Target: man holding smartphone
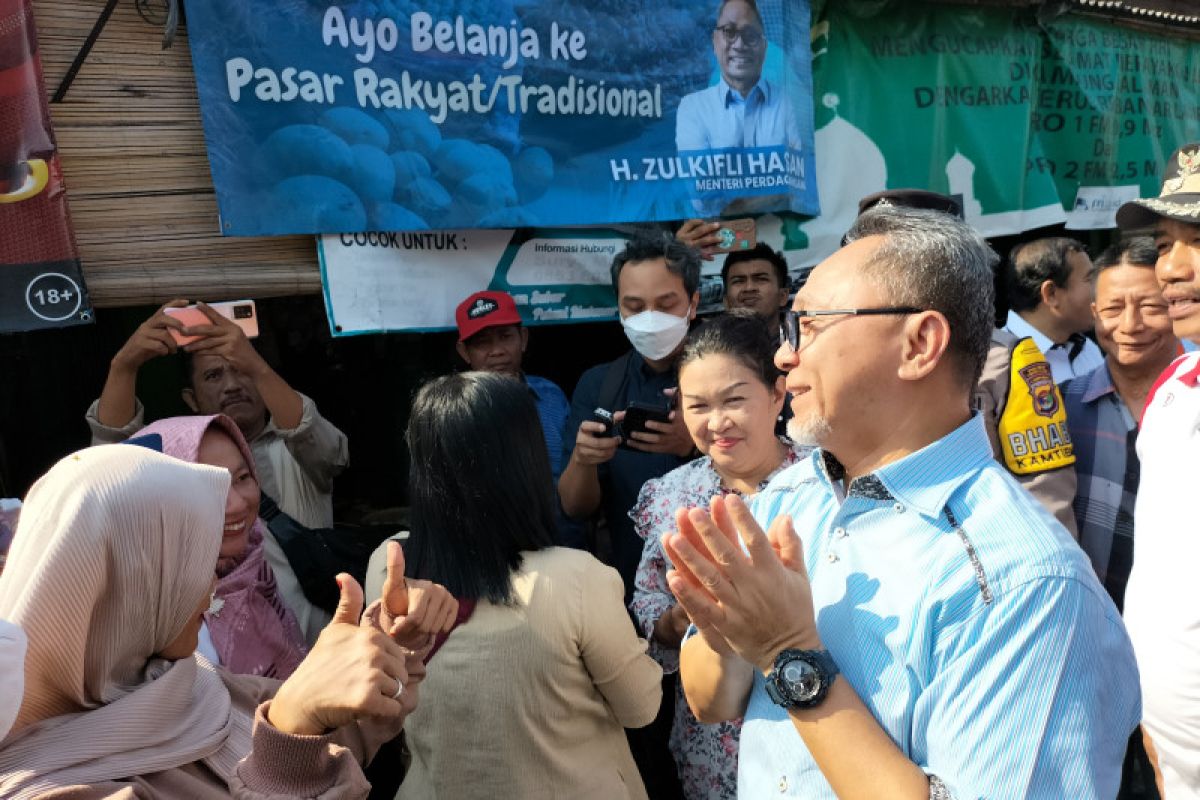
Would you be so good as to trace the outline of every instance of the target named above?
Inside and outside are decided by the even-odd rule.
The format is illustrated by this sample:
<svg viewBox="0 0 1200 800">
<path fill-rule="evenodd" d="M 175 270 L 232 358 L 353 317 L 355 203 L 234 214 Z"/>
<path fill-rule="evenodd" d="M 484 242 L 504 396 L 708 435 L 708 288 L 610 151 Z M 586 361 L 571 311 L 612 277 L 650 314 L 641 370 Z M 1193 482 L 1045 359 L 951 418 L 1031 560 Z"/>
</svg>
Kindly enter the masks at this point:
<svg viewBox="0 0 1200 800">
<path fill-rule="evenodd" d="M 611 363 L 595 366 L 583 373 L 574 392 L 564 451 L 566 464 L 558 485 L 563 508 L 571 517 L 582 518 L 602 509 L 612 539 L 612 565 L 618 570 L 630 595 L 643 544 L 628 516 L 643 483 L 683 464 L 695 448 L 673 404 L 677 358 L 698 304 L 699 261 L 695 252 L 665 233 L 654 236 L 634 238 L 614 259 L 612 274 L 623 328 L 634 349 Z M 610 412 L 625 436 L 619 436 L 596 415 L 597 409 Z M 643 420 L 636 425 L 625 425 L 628 409 L 635 404 L 646 404 L 633 414 Z"/>
<path fill-rule="evenodd" d="M 314 402 L 294 389 L 265 362 L 238 325 L 202 303 L 197 306 L 210 324 L 189 326 L 166 312 L 167 308 L 185 308 L 189 302 L 178 298 L 167 303 L 136 330 L 113 358 L 101 396 L 89 407 L 86 416 L 94 445 L 124 441 L 145 426 L 145 409 L 135 392 L 138 372 L 144 364 L 160 356 L 182 353 L 186 384 L 181 394 L 186 405 L 197 415 L 225 414 L 233 420 L 249 442 L 263 493 L 275 500 L 283 512 L 309 528 L 328 528 L 333 526 L 332 487 L 334 477 L 348 465 L 348 443 L 345 434 L 321 416 Z M 307 601 L 284 553 L 272 537 L 266 537 L 263 544 L 281 591 L 311 643 L 330 617 Z M 202 337 L 180 347 L 172 333 Z"/>
<path fill-rule="evenodd" d="M 578 519 L 602 510 L 611 540 L 611 563 L 623 578 L 628 605 L 644 543 L 628 514 L 646 480 L 661 476 L 686 462 L 696 449 L 673 402 L 677 381 L 677 359 L 699 303 L 699 255 L 667 233 L 635 236 L 614 259 L 611 270 L 622 326 L 633 349 L 613 362 L 592 367 L 581 376 L 573 395 L 564 444 L 565 467 L 558 484 L 563 511 Z M 674 676 L 668 676 L 663 706 L 652 726 L 629 733 L 630 746 L 651 798 L 682 798 L 675 766 L 666 745 L 673 716 Z M 614 428 L 598 411 L 611 412 L 611 421 L 623 435 L 614 435 Z"/>
</svg>

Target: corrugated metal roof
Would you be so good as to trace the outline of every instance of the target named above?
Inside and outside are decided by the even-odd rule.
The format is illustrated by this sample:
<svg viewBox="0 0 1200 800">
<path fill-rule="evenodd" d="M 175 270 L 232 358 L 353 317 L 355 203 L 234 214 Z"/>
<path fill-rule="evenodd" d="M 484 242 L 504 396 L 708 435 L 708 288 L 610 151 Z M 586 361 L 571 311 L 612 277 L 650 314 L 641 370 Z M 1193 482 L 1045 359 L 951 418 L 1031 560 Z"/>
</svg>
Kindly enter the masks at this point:
<svg viewBox="0 0 1200 800">
<path fill-rule="evenodd" d="M 1182 0 L 1069 0 L 1069 6 L 1077 10 L 1124 17 L 1140 21 L 1171 26 L 1175 25 L 1200 29 L 1200 4 L 1194 1 L 1186 2 Z"/>
<path fill-rule="evenodd" d="M 1040 17 L 1052 19 L 1062 13 L 1073 13 L 1088 16 L 1096 16 L 1116 22 L 1169 35 L 1173 34 L 1191 39 L 1200 39 L 1200 0 L 934 0 L 949 5 L 1018 7 L 1036 9 Z"/>
</svg>

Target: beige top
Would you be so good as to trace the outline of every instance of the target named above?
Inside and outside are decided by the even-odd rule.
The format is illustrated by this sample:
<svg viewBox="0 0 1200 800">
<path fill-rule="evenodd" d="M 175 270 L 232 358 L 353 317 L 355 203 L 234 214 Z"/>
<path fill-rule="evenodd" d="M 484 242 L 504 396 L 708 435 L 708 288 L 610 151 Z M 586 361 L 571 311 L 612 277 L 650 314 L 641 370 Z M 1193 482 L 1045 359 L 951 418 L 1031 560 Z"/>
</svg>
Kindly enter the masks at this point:
<svg viewBox="0 0 1200 800">
<path fill-rule="evenodd" d="M 564 547 L 524 554 L 523 570 L 514 577 L 516 601 L 510 608 L 480 601 L 468 622 L 456 629 L 431 661 L 418 706 L 405 723 L 413 761 L 397 800 L 535 800 L 555 798 L 610 800 L 647 798 L 621 726 L 640 728 L 654 720 L 661 701 L 661 669 L 646 653 L 623 606 L 623 586 L 617 573 L 586 553 Z"/>
</svg>

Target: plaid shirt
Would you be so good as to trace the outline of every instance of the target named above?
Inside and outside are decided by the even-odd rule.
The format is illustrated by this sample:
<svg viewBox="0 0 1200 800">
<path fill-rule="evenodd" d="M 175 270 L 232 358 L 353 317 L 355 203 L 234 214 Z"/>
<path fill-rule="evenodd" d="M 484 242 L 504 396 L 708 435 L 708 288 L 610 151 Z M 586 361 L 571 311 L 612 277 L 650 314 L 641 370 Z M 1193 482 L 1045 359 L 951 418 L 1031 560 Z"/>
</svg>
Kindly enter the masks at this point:
<svg viewBox="0 0 1200 800">
<path fill-rule="evenodd" d="M 1115 388 L 1106 362 L 1092 371 L 1061 384 L 1070 435 L 1075 449 L 1078 486 L 1073 507 L 1080 535 L 1079 543 L 1091 560 L 1098 576 L 1120 608 L 1132 560 L 1133 514 L 1139 478 L 1139 465 L 1134 446 L 1138 426 Z"/>
</svg>

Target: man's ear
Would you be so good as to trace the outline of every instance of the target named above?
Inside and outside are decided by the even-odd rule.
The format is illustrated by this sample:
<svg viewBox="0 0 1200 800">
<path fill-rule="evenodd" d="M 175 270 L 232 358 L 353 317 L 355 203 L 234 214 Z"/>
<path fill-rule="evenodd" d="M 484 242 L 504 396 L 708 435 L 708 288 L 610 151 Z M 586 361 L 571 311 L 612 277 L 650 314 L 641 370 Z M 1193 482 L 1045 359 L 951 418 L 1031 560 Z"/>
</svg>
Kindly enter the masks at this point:
<svg viewBox="0 0 1200 800">
<path fill-rule="evenodd" d="M 943 360 L 949 345 L 951 332 L 948 320 L 939 311 L 925 311 L 910 317 L 904 324 L 900 366 L 897 375 L 904 380 L 920 380 L 932 373 Z"/>
<path fill-rule="evenodd" d="M 778 308 L 781 310 L 787 307 L 789 298 L 789 287 L 785 285 L 780 287 L 779 292 Z"/>
<path fill-rule="evenodd" d="M 455 347 L 456 351 L 463 361 L 470 365 L 470 360 L 469 360 L 465 343 L 461 341 L 457 341 Z"/>
<path fill-rule="evenodd" d="M 1093 319 L 1095 322 L 1099 323 L 1100 319 L 1098 312 L 1096 302 L 1091 302 L 1090 306 Z"/>
<path fill-rule="evenodd" d="M 529 335 L 529 330 L 523 326 L 519 327 L 521 342 L 521 352 L 524 353 L 528 345 Z"/>
<path fill-rule="evenodd" d="M 775 408 L 776 417 L 781 412 L 787 396 L 786 383 L 786 376 L 781 374 L 778 377 L 772 390 L 772 403 Z"/>
<path fill-rule="evenodd" d="M 200 414 L 200 410 L 195 395 L 194 391 L 191 387 L 187 387 L 181 390 L 181 397 L 183 401 L 193 413 Z"/>
<path fill-rule="evenodd" d="M 700 293 L 697 289 L 693 294 L 690 301 L 690 312 L 688 318 L 689 322 L 695 319 L 696 315 L 697 315 L 700 301 Z"/>
<path fill-rule="evenodd" d="M 1041 303 L 1050 307 L 1054 306 L 1057 299 L 1057 293 L 1059 288 L 1053 281 L 1048 279 L 1041 284 L 1039 293 L 1041 299 Z"/>
</svg>

